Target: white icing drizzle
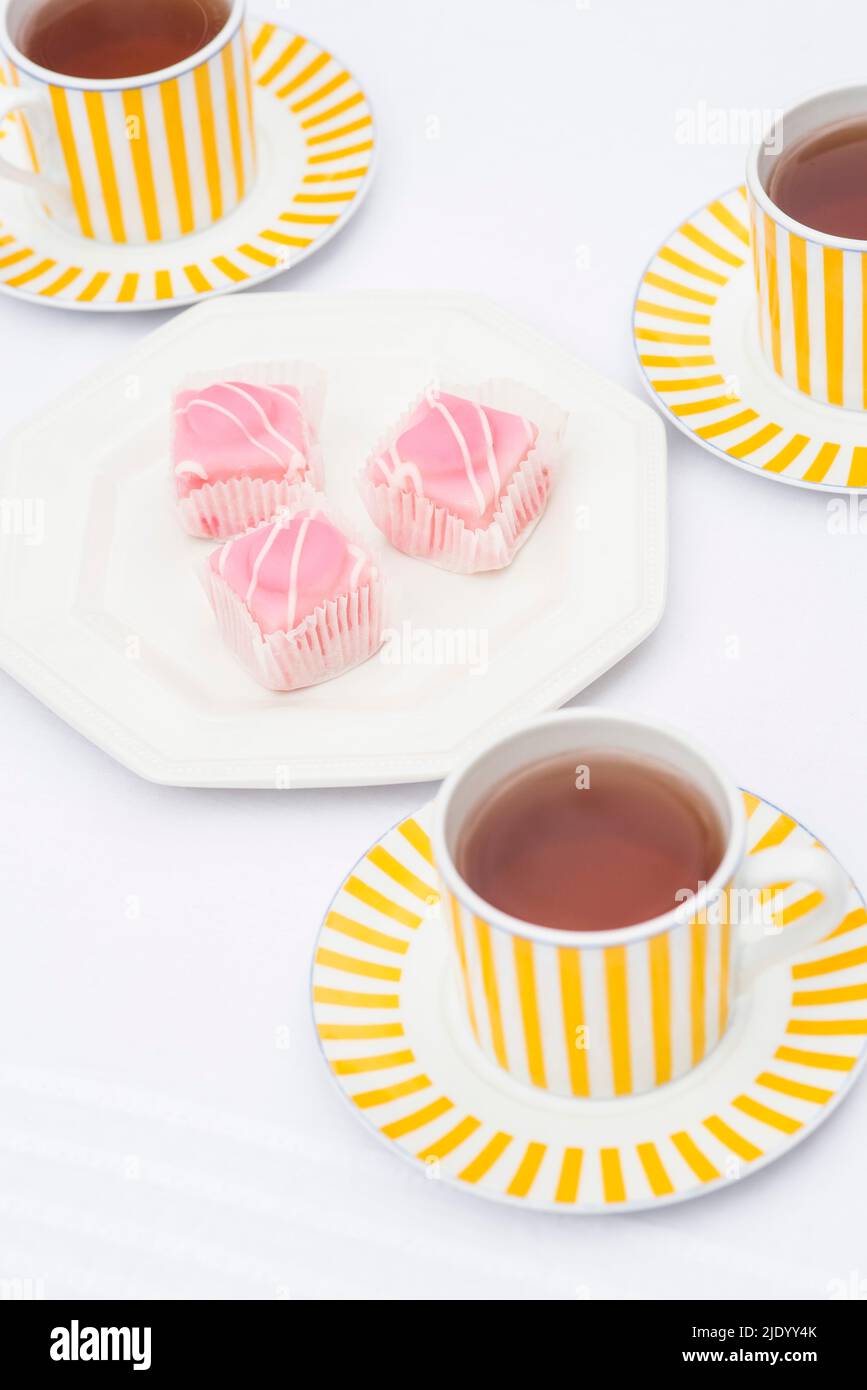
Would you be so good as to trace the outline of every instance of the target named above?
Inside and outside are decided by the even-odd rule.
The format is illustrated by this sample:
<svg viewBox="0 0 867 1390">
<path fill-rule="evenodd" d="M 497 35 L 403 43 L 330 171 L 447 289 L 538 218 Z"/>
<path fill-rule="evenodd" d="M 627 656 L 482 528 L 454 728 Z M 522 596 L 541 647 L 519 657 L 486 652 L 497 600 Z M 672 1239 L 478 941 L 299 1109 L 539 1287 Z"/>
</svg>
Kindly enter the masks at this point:
<svg viewBox="0 0 867 1390">
<path fill-rule="evenodd" d="M 208 474 L 202 464 L 194 460 L 184 460 L 176 465 L 174 471 L 177 476 L 188 474 L 197 476 L 206 482 L 208 478 Z"/>
<path fill-rule="evenodd" d="M 298 598 L 298 575 L 303 547 L 310 524 L 315 516 L 311 515 L 303 519 L 300 526 L 295 546 L 292 553 L 287 601 L 287 631 L 292 631 L 296 625 L 296 614 Z"/>
<path fill-rule="evenodd" d="M 386 482 L 390 481 L 393 477 L 394 469 L 389 470 L 384 456 L 377 456 L 372 462 L 372 469 L 378 468 L 381 472 Z"/>
<path fill-rule="evenodd" d="M 400 460 L 396 445 L 391 445 L 388 452 L 391 466 L 390 471 L 387 465 L 385 456 L 380 456 L 374 460 L 374 467 L 378 466 L 381 470 L 386 481 L 398 485 L 408 478 L 418 496 L 424 496 L 423 480 L 419 469 L 415 463 Z"/>
<path fill-rule="evenodd" d="M 223 577 L 228 557 L 234 543 L 234 538 L 230 538 L 221 549 L 218 564 L 218 572 Z"/>
<path fill-rule="evenodd" d="M 367 557 L 365 552 L 359 547 L 353 544 L 349 544 L 347 548 L 349 553 L 356 561 L 350 576 L 350 588 L 354 589 L 358 586 L 360 579 Z"/>
<path fill-rule="evenodd" d="M 296 395 L 290 393 L 289 388 L 279 385 L 273 384 L 262 387 L 263 390 L 271 391 L 290 403 L 296 411 L 304 440 L 305 447 L 309 447 L 311 442 L 311 432 L 308 426 L 308 422 L 301 402 Z"/>
<path fill-rule="evenodd" d="M 535 438 L 534 427 L 531 421 L 525 417 L 521 417 L 527 436 L 528 442 L 532 447 L 535 442 Z"/>
<path fill-rule="evenodd" d="M 249 608 L 258 585 L 259 574 L 264 560 L 274 543 L 278 535 L 283 528 L 284 523 L 279 517 L 272 527 L 271 533 L 261 547 L 255 560 L 248 589 L 245 598 L 245 602 Z"/>
<path fill-rule="evenodd" d="M 296 395 L 290 393 L 289 388 L 279 385 L 271 384 L 260 387 L 260 389 L 270 391 L 276 394 L 293 405 L 301 421 L 305 419 L 302 407 L 300 402 Z"/>
<path fill-rule="evenodd" d="M 251 406 L 260 418 L 267 432 L 288 449 L 290 456 L 296 456 L 303 461 L 303 456 L 294 443 L 278 431 L 272 424 L 263 408 L 249 392 L 239 385 L 234 383 L 227 382 L 222 384 L 225 389 L 231 391 L 240 396 Z M 291 399 L 280 393 L 279 393 L 283 399 Z"/>
<path fill-rule="evenodd" d="M 274 460 L 276 464 L 282 468 L 287 467 L 284 459 L 262 442 L 255 439 L 247 430 L 240 419 L 231 411 L 215 402 L 196 397 L 185 407 L 177 408 L 175 413 L 179 415 L 186 414 L 194 405 L 213 410 L 231 420 L 245 436 L 250 443 Z"/>
<path fill-rule="evenodd" d="M 481 406 L 476 406 L 479 417 L 485 442 L 488 469 L 494 489 L 494 495 L 498 496 L 500 489 L 500 474 L 498 462 L 495 451 L 490 423 L 485 411 Z"/>
<path fill-rule="evenodd" d="M 445 405 L 437 398 L 432 387 L 426 394 L 427 399 L 432 408 L 438 410 L 446 420 L 458 444 L 463 460 L 468 481 L 474 495 L 480 516 L 485 511 L 485 500 L 481 489 L 475 475 L 469 450 L 464 436 L 453 417 Z"/>
</svg>

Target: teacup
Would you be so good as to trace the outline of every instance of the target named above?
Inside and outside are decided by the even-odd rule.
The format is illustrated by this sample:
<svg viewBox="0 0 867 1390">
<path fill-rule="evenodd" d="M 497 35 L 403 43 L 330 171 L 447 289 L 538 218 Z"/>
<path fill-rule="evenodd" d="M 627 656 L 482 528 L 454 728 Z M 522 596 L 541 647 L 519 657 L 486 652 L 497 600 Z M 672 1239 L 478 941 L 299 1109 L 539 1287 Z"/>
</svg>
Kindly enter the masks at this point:
<svg viewBox="0 0 867 1390">
<path fill-rule="evenodd" d="M 121 79 L 92 79 L 68 76 L 40 67 L 21 52 L 15 41 L 27 12 L 38 0 L 0 0 L 0 48 L 9 62 L 13 86 L 0 90 L 0 120 L 15 111 L 21 120 L 30 167 L 25 169 L 0 156 L 0 176 L 28 185 L 36 191 L 46 211 L 67 230 L 100 242 L 134 245 L 166 241 L 207 228 L 234 210 L 254 182 L 256 163 L 250 55 L 244 29 L 245 0 L 233 0 L 225 26 L 208 45 L 172 67 L 146 75 Z"/>
<path fill-rule="evenodd" d="M 867 404 L 867 241 L 836 236 L 802 225 L 776 206 L 766 190 L 775 164 L 795 141 L 830 124 L 867 114 L 867 86 L 854 86 L 825 93 L 796 105 L 779 117 L 748 157 L 746 176 L 759 331 L 763 355 L 774 372 L 787 384 L 819 402 L 861 411 Z"/>
<path fill-rule="evenodd" d="M 604 1099 L 640 1094 L 681 1078 L 710 1055 L 730 1027 L 736 1000 L 751 989 L 757 977 L 826 937 L 844 915 L 848 876 L 822 848 L 783 844 L 748 854 L 744 796 L 706 753 L 684 735 L 650 721 L 586 709 L 550 714 L 499 738 L 446 778 L 434 804 L 432 842 L 459 993 L 468 1028 L 488 1059 L 515 1079 L 559 1096 Z M 702 792 L 720 820 L 724 857 L 708 882 L 660 917 L 621 928 L 572 932 L 531 924 L 489 905 L 464 881 L 455 865 L 461 838 L 475 811 L 504 780 L 545 760 L 595 749 L 615 750 L 665 765 Z M 802 880 L 818 890 L 823 900 L 780 931 L 771 919 L 768 888 Z"/>
</svg>

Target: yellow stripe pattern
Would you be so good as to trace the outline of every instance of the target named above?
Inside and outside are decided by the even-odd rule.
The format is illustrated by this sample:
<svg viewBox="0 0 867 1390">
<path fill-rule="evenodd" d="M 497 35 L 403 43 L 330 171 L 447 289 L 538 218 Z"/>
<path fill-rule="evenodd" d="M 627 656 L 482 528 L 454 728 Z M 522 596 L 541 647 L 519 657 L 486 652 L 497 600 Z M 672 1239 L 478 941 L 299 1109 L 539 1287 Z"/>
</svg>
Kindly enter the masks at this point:
<svg viewBox="0 0 867 1390">
<path fill-rule="evenodd" d="M 555 1194 L 555 1200 L 560 1203 L 567 1203 L 572 1204 L 577 1201 L 583 1160 L 583 1151 L 578 1148 L 567 1147 L 564 1151 L 562 1165 Z"/>
<path fill-rule="evenodd" d="M 50 87 L 51 102 L 75 210 L 76 230 L 89 239 L 124 245 L 167 241 L 200 229 L 221 218 L 242 200 L 255 171 L 255 130 L 245 96 L 249 57 L 242 29 L 238 31 L 216 56 L 169 82 L 127 91 L 82 91 Z"/>
<path fill-rule="evenodd" d="M 822 246 L 791 233 L 771 217 L 753 208 L 757 246 L 759 317 L 765 354 L 774 371 L 788 384 L 822 402 L 857 409 L 864 408 L 865 388 L 863 265 L 860 253 Z M 854 327 L 850 338 L 846 324 L 847 318 Z"/>
<path fill-rule="evenodd" d="M 488 1058 L 516 1079 L 560 1095 L 601 1099 L 638 1094 L 680 1077 L 711 1052 L 728 1027 L 732 992 L 730 898 L 725 892 L 720 910 L 705 921 L 685 922 L 681 931 L 660 933 L 638 943 L 585 950 L 512 935 L 468 913 L 450 893 L 445 920 L 455 948 L 456 970 L 470 1030 Z M 770 821 L 764 816 L 753 820 L 753 839 L 761 846 L 783 843 L 795 828 L 794 820 L 777 814 Z M 428 888 L 415 868 L 396 869 L 390 854 L 379 846 L 367 858 L 419 896 Z M 428 843 L 417 844 L 417 857 L 427 857 Z M 793 904 L 785 912 L 794 917 L 800 908 Z M 746 798 L 747 808 L 756 806 L 755 798 Z"/>
<path fill-rule="evenodd" d="M 589 1096 L 590 1088 L 586 1044 L 586 1028 L 581 975 L 581 954 L 579 950 L 562 948 L 558 952 L 558 958 L 564 1031 L 564 1043 L 567 1059 L 571 1093 L 576 1096 Z"/>
<path fill-rule="evenodd" d="M 64 159 L 79 227 L 83 236 L 93 239 L 94 233 L 90 212 L 88 192 L 82 172 L 76 135 L 73 128 L 68 97 L 64 89 L 52 86 L 49 91 L 57 131 Z"/>
<path fill-rule="evenodd" d="M 480 962 L 484 997 L 487 1008 L 487 1016 L 493 1053 L 498 1064 L 508 1071 L 509 1065 L 505 1042 L 497 972 L 494 955 L 491 928 L 487 923 L 478 918 L 473 918 Z"/>
<path fill-rule="evenodd" d="M 137 184 L 145 233 L 148 241 L 159 241 L 162 236 L 158 196 L 155 184 L 144 100 L 142 91 L 131 90 L 121 94 L 126 117 L 127 133 Z"/>
<path fill-rule="evenodd" d="M 527 1055 L 527 1065 L 532 1083 L 542 1089 L 546 1089 L 546 1079 L 535 974 L 533 947 L 531 942 L 522 938 L 514 938 L 513 945 L 515 968 Z"/>
<path fill-rule="evenodd" d="M 199 128 L 210 209 L 210 221 L 217 222 L 223 214 L 224 204 L 216 122 L 209 66 L 205 64 L 196 68 L 192 74 L 198 112 Z"/>
<path fill-rule="evenodd" d="M 608 1024 L 614 1095 L 628 1095 L 632 1090 L 632 1073 L 630 1047 L 630 1022 L 626 947 L 614 947 L 604 950 L 605 979 L 608 1010 Z"/>
<path fill-rule="evenodd" d="M 20 146 L 11 157 L 35 169 L 45 164 L 44 138 L 61 149 L 63 171 L 71 193 L 68 227 L 93 244 L 75 265 L 40 254 L 39 247 L 8 237 L 8 256 L 0 256 L 0 283 L 25 295 L 80 304 L 154 304 L 180 298 L 187 301 L 285 269 L 345 220 L 368 177 L 375 144 L 372 119 L 363 91 L 338 61 L 309 40 L 274 25 L 248 21 L 250 43 L 241 29 L 214 58 L 174 80 L 137 90 L 100 93 L 48 88 L 54 129 L 42 134 L 16 122 L 8 127 Z M 298 135 L 304 156 L 297 174 L 293 170 L 255 233 L 239 244 L 229 234 L 210 260 L 193 264 L 180 239 L 229 213 L 250 190 L 256 170 L 254 87 L 259 101 L 270 104 Z M 132 246 L 165 245 L 165 262 L 141 271 L 109 269 L 98 249 L 101 242 Z"/>
<path fill-rule="evenodd" d="M 676 1190 L 664 1166 L 656 1145 L 648 1141 L 637 1145 L 637 1152 L 648 1183 L 652 1192 L 655 1196 L 668 1196 Z"/>
<path fill-rule="evenodd" d="M 867 260 L 858 253 L 823 247 L 788 233 L 748 199 L 743 188 L 711 203 L 677 230 L 647 268 L 635 307 L 633 336 L 652 391 L 681 428 L 744 467 L 816 486 L 867 489 L 867 447 L 858 438 L 854 419 L 841 423 L 841 438 L 822 438 L 791 430 L 733 391 L 733 365 L 717 361 L 717 318 L 728 286 L 741 273 L 754 278 L 757 295 L 756 320 L 761 347 L 771 368 L 790 386 L 823 401 L 861 411 L 867 404 Z M 696 366 L 711 369 L 699 375 Z"/>
<path fill-rule="evenodd" d="M 606 1203 L 616 1203 L 626 1201 L 626 1191 L 619 1151 L 615 1148 L 606 1147 L 600 1150 L 600 1162 L 604 1195 Z"/>
<path fill-rule="evenodd" d="M 656 1084 L 660 1085 L 669 1081 L 672 1076 L 671 1019 L 671 990 L 669 944 L 667 934 L 661 933 L 649 940 L 648 945 Z"/>
<path fill-rule="evenodd" d="M 571 1096 L 634 1094 L 675 1078 L 711 1049 L 727 1024 L 730 1010 L 732 935 L 726 902 L 720 921 L 685 922 L 679 930 L 626 947 L 567 948 L 509 934 L 469 914 L 446 892 L 437 915 L 418 916 L 411 910 L 436 882 L 429 837 L 421 818 L 408 818 L 349 875 L 326 918 L 315 954 L 313 995 L 318 1035 L 337 1083 L 369 1124 L 430 1172 L 511 1200 L 555 1208 L 598 1209 L 665 1200 L 738 1176 L 743 1166 L 767 1160 L 796 1140 L 847 1083 L 867 1042 L 867 909 L 853 903 L 812 959 L 794 964 L 790 1011 L 758 1069 L 682 1126 L 660 1125 L 652 1106 L 637 1111 L 633 1135 L 611 1144 L 597 1119 L 569 1133 L 531 1104 L 520 1127 L 509 1130 L 495 1124 L 497 1108 L 460 1102 L 454 1073 L 445 1087 L 437 1076 L 439 1055 L 417 1013 L 419 990 L 435 1000 L 440 985 L 430 977 L 428 954 L 414 967 L 413 952 L 438 934 L 449 945 L 467 1016 L 467 1042 L 525 1084 Z M 795 822 L 747 793 L 749 846 L 816 842 Z M 795 922 L 808 900 L 795 894 L 779 916 Z M 401 991 L 413 972 L 417 1003 L 404 1011 Z"/>
</svg>

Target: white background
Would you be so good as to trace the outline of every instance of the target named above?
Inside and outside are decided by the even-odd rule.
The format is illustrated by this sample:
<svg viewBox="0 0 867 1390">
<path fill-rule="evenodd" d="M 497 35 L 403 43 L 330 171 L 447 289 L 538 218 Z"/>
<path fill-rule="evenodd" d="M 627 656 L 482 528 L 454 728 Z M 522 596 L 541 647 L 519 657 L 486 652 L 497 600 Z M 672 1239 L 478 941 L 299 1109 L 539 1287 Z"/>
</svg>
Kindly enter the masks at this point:
<svg viewBox="0 0 867 1390">
<path fill-rule="evenodd" d="M 322 1065 L 310 1024 L 307 977 L 314 934 L 337 881 L 380 831 L 430 798 L 429 786 L 284 793 L 173 790 L 143 783 L 80 738 L 6 677 L 0 677 L 2 968 L 0 972 L 0 1278 L 30 1279 L 43 1295 L 368 1298 L 827 1298 L 834 1281 L 867 1277 L 863 1159 L 867 1138 L 867 1088 L 860 1086 L 828 1124 L 791 1156 L 743 1184 L 655 1214 L 576 1220 L 504 1209 L 425 1181 L 355 1124 Z M 258 0 L 254 8 L 334 48 L 369 88 L 380 125 L 381 165 L 370 199 L 345 234 L 270 289 L 457 287 L 487 293 L 631 389 L 640 390 L 628 338 L 635 281 L 656 244 L 693 208 L 741 180 L 745 146 L 678 141 L 679 114 L 716 108 L 769 112 L 821 87 L 863 78 L 863 17 L 861 4 L 732 0 L 724 7 L 658 0 L 366 0 Z M 687 728 L 714 749 L 735 778 L 803 818 L 865 885 L 865 537 L 830 533 L 826 498 L 754 478 L 708 455 L 670 431 L 671 587 L 667 612 L 656 635 L 580 699 L 657 716 Z M 0 402 L 6 431 L 167 317 L 71 315 L 0 300 Z"/>
</svg>

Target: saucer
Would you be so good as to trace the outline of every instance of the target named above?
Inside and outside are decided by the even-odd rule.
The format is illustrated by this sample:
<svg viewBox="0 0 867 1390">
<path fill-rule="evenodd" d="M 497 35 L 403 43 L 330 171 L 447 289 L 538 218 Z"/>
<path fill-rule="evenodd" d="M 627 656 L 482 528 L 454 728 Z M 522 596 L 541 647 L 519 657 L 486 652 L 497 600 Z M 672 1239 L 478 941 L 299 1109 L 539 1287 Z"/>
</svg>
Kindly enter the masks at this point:
<svg viewBox="0 0 867 1390">
<path fill-rule="evenodd" d="M 214 226 L 175 241 L 142 246 L 113 245 L 88 241 L 59 228 L 44 214 L 32 194 L 19 185 L 0 179 L 0 291 L 35 303 L 76 310 L 117 311 L 159 309 L 192 304 L 270 279 L 316 251 L 345 226 L 366 195 L 372 175 L 376 138 L 369 102 L 358 82 L 335 56 L 284 27 L 252 19 L 247 26 L 253 69 L 258 161 L 257 183 L 240 207 Z M 0 125 L 3 155 L 25 165 L 22 127 L 14 115 Z M 8 82 L 8 74 L 0 61 L 0 84 Z"/>
<path fill-rule="evenodd" d="M 763 977 L 736 1009 L 733 1024 L 718 1047 L 690 1075 L 655 1092 L 627 1099 L 594 1102 L 555 1097 L 512 1081 L 482 1056 L 460 1014 L 448 961 L 427 831 L 431 806 L 390 830 L 354 867 L 331 903 L 317 941 L 312 974 L 313 1012 L 321 1046 L 334 1079 L 355 1114 L 380 1138 L 430 1178 L 499 1201 L 545 1211 L 590 1214 L 634 1211 L 686 1200 L 738 1181 L 788 1152 L 825 1120 L 851 1086 L 867 1051 L 867 910 L 853 884 L 844 918 L 826 940 Z M 746 791 L 750 852 L 781 843 L 815 845 L 813 836 L 789 814 Z M 777 919 L 782 929 L 814 904 L 805 884 L 780 886 Z"/>
<path fill-rule="evenodd" d="M 753 270 L 745 188 L 739 186 L 697 210 L 669 236 L 650 261 L 638 286 L 633 313 L 633 341 L 646 389 L 670 421 L 708 451 L 754 474 L 805 488 L 836 492 L 867 492 L 867 453 L 864 414 L 816 402 L 784 384 L 763 358 L 755 326 Z"/>
</svg>

